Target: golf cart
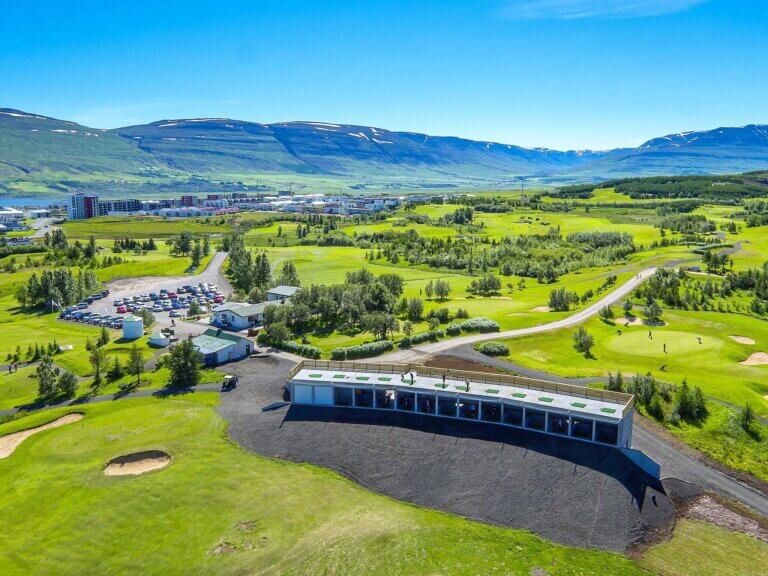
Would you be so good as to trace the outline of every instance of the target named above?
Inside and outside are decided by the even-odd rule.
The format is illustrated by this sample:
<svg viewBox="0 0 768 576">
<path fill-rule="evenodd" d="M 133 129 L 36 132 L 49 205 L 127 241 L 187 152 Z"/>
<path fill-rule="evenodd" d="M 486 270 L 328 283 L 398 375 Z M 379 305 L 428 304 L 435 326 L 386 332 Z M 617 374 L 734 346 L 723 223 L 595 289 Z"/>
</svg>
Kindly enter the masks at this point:
<svg viewBox="0 0 768 576">
<path fill-rule="evenodd" d="M 233 375 L 226 375 L 224 378 L 221 389 L 225 391 L 231 390 L 235 388 L 238 382 L 238 377 Z"/>
</svg>

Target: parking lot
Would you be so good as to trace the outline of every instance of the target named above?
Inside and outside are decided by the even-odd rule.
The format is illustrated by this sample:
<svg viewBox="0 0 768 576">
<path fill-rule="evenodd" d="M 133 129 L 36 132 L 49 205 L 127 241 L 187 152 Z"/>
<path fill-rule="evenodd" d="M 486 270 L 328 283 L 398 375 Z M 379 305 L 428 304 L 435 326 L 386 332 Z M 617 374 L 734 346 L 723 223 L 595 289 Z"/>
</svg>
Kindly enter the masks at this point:
<svg viewBox="0 0 768 576">
<path fill-rule="evenodd" d="M 172 320 L 186 317 L 191 307 L 197 306 L 204 314 L 214 305 L 224 302 L 225 297 L 216 284 L 200 283 L 195 285 L 185 284 L 172 289 L 164 288 L 156 292 L 143 293 L 111 299 L 109 290 L 94 294 L 76 305 L 65 309 L 59 315 L 60 319 L 119 329 L 125 316 L 139 313 L 144 309 L 150 310 L 161 324 L 170 324 Z"/>
<path fill-rule="evenodd" d="M 194 300 L 198 303 L 203 313 L 208 312 L 211 306 L 224 301 L 232 289 L 220 269 L 226 257 L 226 253 L 216 253 L 205 271 L 193 277 L 159 278 L 155 277 L 135 278 L 114 281 L 108 285 L 106 289 L 89 297 L 76 305 L 61 311 L 60 319 L 116 329 L 122 328 L 123 319 L 129 315 L 138 313 L 145 308 L 149 309 L 155 317 L 157 324 L 162 327 L 171 326 L 177 320 L 186 318 L 190 305 Z"/>
</svg>

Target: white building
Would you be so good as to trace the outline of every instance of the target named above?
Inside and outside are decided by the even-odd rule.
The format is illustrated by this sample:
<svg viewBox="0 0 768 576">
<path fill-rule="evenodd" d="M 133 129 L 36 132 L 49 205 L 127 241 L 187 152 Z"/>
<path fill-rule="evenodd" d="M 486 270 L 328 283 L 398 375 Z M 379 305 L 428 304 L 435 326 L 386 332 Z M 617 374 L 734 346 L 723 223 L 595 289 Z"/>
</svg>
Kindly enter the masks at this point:
<svg viewBox="0 0 768 576">
<path fill-rule="evenodd" d="M 267 302 L 281 302 L 290 298 L 301 289 L 298 287 L 284 285 L 280 285 L 268 290 L 266 295 L 267 299 Z"/>
<path fill-rule="evenodd" d="M 214 366 L 228 362 L 243 359 L 250 355 L 253 349 L 253 344 L 249 339 L 219 330 L 213 329 L 209 329 L 202 334 L 192 339 L 193 344 L 197 352 L 202 355 L 205 366 Z"/>
<path fill-rule="evenodd" d="M 122 327 L 123 329 L 123 338 L 126 340 L 134 340 L 142 337 L 144 332 L 143 321 L 142 317 L 130 315 L 124 318 Z"/>
<path fill-rule="evenodd" d="M 563 438 L 609 445 L 624 449 L 631 448 L 634 399 L 632 395 L 553 383 L 512 376 L 477 373 L 431 368 L 418 365 L 366 364 L 304 360 L 289 373 L 290 400 L 297 404 L 410 412 L 428 417 L 440 417 L 484 422 L 553 435 Z"/>
<path fill-rule="evenodd" d="M 10 207 L 0 208 L 0 222 L 13 224 L 17 223 L 24 218 L 23 212 L 14 208 Z"/>
<path fill-rule="evenodd" d="M 237 302 L 228 302 L 212 308 L 213 317 L 211 323 L 216 326 L 229 330 L 238 331 L 246 330 L 263 324 L 264 320 L 264 313 L 267 303 L 252 304 Z"/>
</svg>

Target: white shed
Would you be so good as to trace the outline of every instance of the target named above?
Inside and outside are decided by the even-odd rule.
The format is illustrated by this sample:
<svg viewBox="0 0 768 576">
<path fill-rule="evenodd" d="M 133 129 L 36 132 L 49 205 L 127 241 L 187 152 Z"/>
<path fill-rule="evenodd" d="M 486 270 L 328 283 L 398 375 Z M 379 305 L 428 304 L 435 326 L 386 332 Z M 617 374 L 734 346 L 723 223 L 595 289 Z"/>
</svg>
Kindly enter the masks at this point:
<svg viewBox="0 0 768 576">
<path fill-rule="evenodd" d="M 143 322 L 143 318 L 136 316 L 128 316 L 123 319 L 123 338 L 126 340 L 134 340 L 142 337 L 144 332 Z"/>
<path fill-rule="evenodd" d="M 169 337 L 164 334 L 160 332 L 158 332 L 151 335 L 148 341 L 148 345 L 155 347 L 165 347 L 169 345 L 171 341 Z"/>
</svg>

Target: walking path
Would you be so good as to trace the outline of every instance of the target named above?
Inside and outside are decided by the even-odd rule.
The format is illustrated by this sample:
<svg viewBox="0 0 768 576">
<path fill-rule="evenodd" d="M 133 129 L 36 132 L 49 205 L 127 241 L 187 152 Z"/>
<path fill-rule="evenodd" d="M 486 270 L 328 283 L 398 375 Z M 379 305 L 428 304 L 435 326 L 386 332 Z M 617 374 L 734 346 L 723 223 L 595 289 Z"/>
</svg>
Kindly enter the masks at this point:
<svg viewBox="0 0 768 576">
<path fill-rule="evenodd" d="M 552 331 L 576 325 L 598 314 L 603 307 L 614 304 L 625 297 L 656 272 L 657 268 L 653 267 L 643 270 L 631 279 L 593 304 L 562 319 L 525 328 L 516 329 L 499 332 L 475 334 L 422 345 L 406 350 L 397 351 L 380 357 L 381 361 L 402 362 L 414 361 L 426 356 L 452 350 L 458 347 L 488 340 L 511 338 Z"/>
</svg>

